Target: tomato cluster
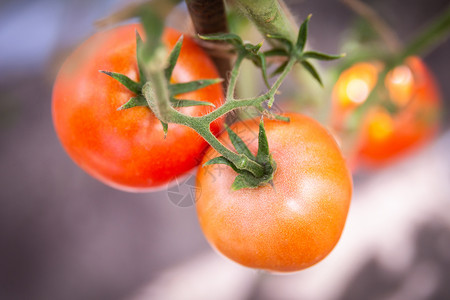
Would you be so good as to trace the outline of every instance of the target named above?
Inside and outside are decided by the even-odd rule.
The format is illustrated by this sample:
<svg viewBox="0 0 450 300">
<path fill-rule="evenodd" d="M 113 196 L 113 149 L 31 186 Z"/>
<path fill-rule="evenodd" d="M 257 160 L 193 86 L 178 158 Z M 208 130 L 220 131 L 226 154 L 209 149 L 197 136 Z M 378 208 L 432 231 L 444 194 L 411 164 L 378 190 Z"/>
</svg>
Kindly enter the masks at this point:
<svg viewBox="0 0 450 300">
<path fill-rule="evenodd" d="M 387 74 L 383 88 L 375 92 L 375 96 L 382 100 L 370 107 L 358 130 L 358 136 L 353 146 L 348 149 L 349 160 L 355 168 L 374 168 L 384 166 L 404 156 L 411 151 L 423 145 L 435 135 L 439 126 L 439 110 L 441 106 L 440 94 L 434 77 L 420 58 L 416 57 L 410 57 L 401 65 L 396 67 Z M 342 133 L 346 121 L 356 109 L 366 101 L 377 82 L 379 73 L 383 71 L 384 65 L 379 62 L 363 62 L 354 65 L 342 73 L 333 89 L 332 114 L 332 126 L 338 133 Z M 389 107 L 394 107 L 394 112 L 390 111 Z"/>
<path fill-rule="evenodd" d="M 200 224 L 209 242 L 221 253 L 245 266 L 279 272 L 298 271 L 316 263 L 325 257 L 336 244 L 343 230 L 352 194 L 352 179 L 339 148 L 331 135 L 316 121 L 298 114 L 287 114 L 291 122 L 269 120 L 264 123 L 271 156 L 276 163 L 276 170 L 273 174 L 273 185 L 268 184 L 257 187 L 231 191 L 230 187 L 237 174 L 230 166 L 218 168 L 216 164 L 199 169 L 197 179 L 197 208 Z M 145 191 L 168 183 L 177 176 L 181 176 L 203 160 L 219 155 L 211 147 L 204 156 L 207 143 L 195 132 L 187 126 L 169 124 L 167 138 L 160 122 L 147 106 L 118 110 L 123 104 L 136 95 L 116 80 L 100 72 L 101 70 L 123 74 L 138 83 L 140 74 L 136 57 L 136 31 L 142 31 L 139 25 L 126 25 L 96 34 L 86 41 L 67 59 L 56 78 L 53 94 L 53 116 L 54 126 L 64 148 L 76 163 L 95 178 L 113 187 L 129 191 Z M 219 77 L 210 59 L 192 39 L 185 37 L 171 82 L 184 82 Z M 248 120 L 231 126 L 248 145 L 250 152 L 257 153 L 258 120 Z M 208 101 L 219 107 L 224 99 L 221 86 L 216 84 L 179 96 L 185 99 Z M 166 28 L 162 38 L 169 49 L 173 48 L 181 33 Z M 212 109 L 204 105 L 179 109 L 186 114 L 200 117 Z M 222 118 L 211 124 L 211 132 L 218 134 L 222 126 Z M 218 139 L 229 144 L 228 134 L 224 133 Z"/>
</svg>

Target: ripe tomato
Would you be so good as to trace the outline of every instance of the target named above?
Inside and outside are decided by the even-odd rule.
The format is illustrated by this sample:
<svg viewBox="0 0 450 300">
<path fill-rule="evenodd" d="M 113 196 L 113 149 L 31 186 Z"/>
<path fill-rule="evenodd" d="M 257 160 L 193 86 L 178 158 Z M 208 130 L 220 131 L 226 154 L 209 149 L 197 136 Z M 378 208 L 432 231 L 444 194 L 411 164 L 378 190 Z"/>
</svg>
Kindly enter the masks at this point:
<svg viewBox="0 0 450 300">
<path fill-rule="evenodd" d="M 145 191 L 159 186 L 188 171 L 200 162 L 207 143 L 190 128 L 180 125 L 169 124 L 168 138 L 164 138 L 163 127 L 148 107 L 139 107 L 118 111 L 116 110 L 135 95 L 114 79 L 98 71 L 102 70 L 124 74 L 137 82 L 139 78 L 136 57 L 136 29 L 143 35 L 143 31 L 139 25 L 131 24 L 96 34 L 82 44 L 65 62 L 56 79 L 53 92 L 53 119 L 55 128 L 63 146 L 75 162 L 92 176 L 113 187 L 130 191 Z M 219 77 L 211 60 L 191 38 L 186 36 L 171 81 L 180 82 Z M 223 100 L 223 92 L 219 83 L 199 90 L 181 95 L 180 98 L 207 101 L 219 106 Z M 169 49 L 173 48 L 181 34 L 172 29 L 165 29 L 163 40 Z M 212 107 L 197 106 L 179 109 L 185 113 L 194 116 L 199 116 L 211 111 Z M 216 134 L 220 131 L 221 120 L 211 124 L 211 131 Z"/>
<path fill-rule="evenodd" d="M 396 105 L 399 109 L 398 113 L 390 114 L 381 104 L 370 108 L 360 128 L 359 136 L 350 154 L 350 160 L 356 165 L 370 168 L 383 166 L 403 156 L 410 151 L 426 143 L 436 134 L 439 126 L 439 117 L 438 112 L 441 106 L 440 95 L 435 79 L 422 60 L 417 57 L 409 57 L 404 64 L 393 69 L 386 78 L 384 86 L 385 90 L 380 93 L 378 97 L 383 97 L 383 93 L 387 99 Z M 333 126 L 337 131 L 341 130 L 346 117 L 353 112 L 355 108 L 365 101 L 378 80 L 378 75 L 384 66 L 380 63 L 375 62 L 371 63 L 359 63 L 354 65 L 341 74 L 333 90 L 333 109 L 332 120 Z"/>
<path fill-rule="evenodd" d="M 290 123 L 272 120 L 265 121 L 265 127 L 271 153 L 278 166 L 273 181 L 274 187 L 268 185 L 256 188 L 247 188 L 236 191 L 230 189 L 236 174 L 230 167 L 222 165 L 211 165 L 198 169 L 196 205 L 200 224 L 207 239 L 212 246 L 227 257 L 245 266 L 277 272 L 289 272 L 296 271 L 309 267 L 324 258 L 338 242 L 346 220 L 352 193 L 352 179 L 342 155 L 333 137 L 317 122 L 305 116 L 297 114 L 287 114 L 291 119 Z M 249 120 L 232 125 L 232 129 L 245 141 L 253 153 L 257 153 L 258 120 Z M 211 147 L 206 153 L 203 163 L 218 155 Z M 220 138 L 222 142 L 229 144 L 228 134 L 224 133 Z"/>
</svg>

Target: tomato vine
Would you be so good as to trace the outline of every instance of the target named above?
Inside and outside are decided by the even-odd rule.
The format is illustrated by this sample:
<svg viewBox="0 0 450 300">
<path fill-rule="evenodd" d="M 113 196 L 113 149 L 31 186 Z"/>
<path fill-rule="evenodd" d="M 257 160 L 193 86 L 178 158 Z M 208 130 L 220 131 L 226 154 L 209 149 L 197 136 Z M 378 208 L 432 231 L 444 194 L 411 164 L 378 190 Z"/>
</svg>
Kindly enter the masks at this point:
<svg viewBox="0 0 450 300">
<path fill-rule="evenodd" d="M 265 102 L 270 110 L 274 102 L 274 97 L 285 78 L 295 64 L 300 62 L 320 84 L 322 80 L 308 59 L 329 60 L 340 58 L 340 55 L 331 55 L 310 51 L 304 51 L 307 38 L 308 25 L 310 16 L 301 24 L 295 43 L 286 37 L 284 31 L 279 34 L 267 34 L 267 39 L 275 45 L 281 45 L 265 52 L 260 52 L 262 43 L 255 45 L 244 43 L 237 34 L 226 33 L 198 36 L 202 39 L 209 41 L 221 41 L 231 44 L 237 57 L 231 72 L 226 94 L 226 100 L 224 104 L 208 114 L 198 117 L 189 116 L 176 110 L 173 102 L 180 105 L 185 101 L 173 99 L 175 95 L 198 89 L 219 82 L 215 80 L 208 80 L 178 84 L 170 84 L 170 75 L 176 63 L 183 39 L 180 39 L 168 57 L 168 63 L 162 63 L 166 61 L 162 44 L 159 40 L 162 30 L 163 19 L 156 17 L 154 11 L 141 14 L 141 18 L 146 34 L 147 42 L 143 43 L 138 35 L 137 40 L 138 65 L 142 80 L 138 83 L 133 81 L 124 75 L 104 72 L 119 81 L 138 96 L 130 99 L 121 109 L 144 105 L 145 102 L 162 124 L 166 133 L 169 129 L 169 124 L 180 124 L 192 128 L 222 155 L 220 160 L 215 160 L 209 163 L 224 163 L 233 167 L 239 175 L 233 188 L 238 189 L 246 187 L 254 187 L 267 184 L 271 180 L 276 169 L 276 164 L 270 157 L 267 141 L 265 138 L 263 122 L 260 128 L 260 145 L 267 144 L 266 148 L 255 157 L 248 155 L 248 151 L 236 153 L 225 146 L 212 134 L 209 127 L 212 122 L 234 110 L 245 107 L 253 107 L 262 113 L 268 114 L 280 120 L 289 121 L 281 116 L 272 115 L 263 105 Z M 234 97 L 236 85 L 241 65 L 244 59 L 249 59 L 261 68 L 268 90 L 264 94 L 252 98 L 238 99 Z M 267 79 L 266 56 L 277 55 L 286 57 L 286 61 L 274 73 L 280 73 L 274 83 L 270 86 Z M 205 105 L 205 103 L 197 103 L 189 102 L 190 105 Z"/>
</svg>

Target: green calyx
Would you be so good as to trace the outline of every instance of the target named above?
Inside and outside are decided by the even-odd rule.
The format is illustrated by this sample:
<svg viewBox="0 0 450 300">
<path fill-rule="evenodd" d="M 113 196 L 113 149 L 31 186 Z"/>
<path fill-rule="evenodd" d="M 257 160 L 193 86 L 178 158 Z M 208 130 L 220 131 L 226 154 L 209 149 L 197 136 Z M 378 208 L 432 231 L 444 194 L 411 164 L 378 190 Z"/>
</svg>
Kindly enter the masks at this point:
<svg viewBox="0 0 450 300">
<path fill-rule="evenodd" d="M 232 129 L 227 126 L 226 127 L 229 137 L 236 151 L 245 158 L 240 161 L 241 165 L 238 166 L 223 156 L 219 156 L 210 160 L 204 164 L 204 166 L 216 164 L 223 164 L 229 166 L 238 174 L 235 179 L 231 187 L 234 190 L 239 190 L 245 188 L 254 188 L 268 184 L 272 184 L 273 177 L 276 170 L 276 163 L 273 159 L 269 151 L 269 146 L 262 118 L 261 118 L 258 137 L 258 151 L 256 156 L 252 153 L 243 141 Z M 252 161 L 262 166 L 263 166 L 263 172 L 258 176 L 255 175 L 241 168 L 249 161 Z"/>
</svg>

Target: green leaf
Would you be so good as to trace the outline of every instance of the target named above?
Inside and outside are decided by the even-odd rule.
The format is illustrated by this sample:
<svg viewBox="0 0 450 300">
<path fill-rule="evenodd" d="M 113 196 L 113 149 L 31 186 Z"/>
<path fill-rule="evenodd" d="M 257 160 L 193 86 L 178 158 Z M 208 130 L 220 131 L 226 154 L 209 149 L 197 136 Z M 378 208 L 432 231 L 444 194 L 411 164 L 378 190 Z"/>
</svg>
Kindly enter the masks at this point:
<svg viewBox="0 0 450 300">
<path fill-rule="evenodd" d="M 251 159 L 255 159 L 255 157 L 248 148 L 246 144 L 243 141 L 231 128 L 226 125 L 225 126 L 231 141 L 234 147 L 239 154 L 243 154 L 247 156 L 247 157 Z"/>
<path fill-rule="evenodd" d="M 297 36 L 296 48 L 302 52 L 306 43 L 307 38 L 308 24 L 310 19 L 312 15 L 310 14 L 301 25 L 299 31 L 298 38 Z"/>
<path fill-rule="evenodd" d="M 288 61 L 287 61 L 283 63 L 270 75 L 272 77 L 283 72 L 283 70 L 284 70 L 288 63 Z"/>
<path fill-rule="evenodd" d="M 134 81 L 125 75 L 119 73 L 104 71 L 101 70 L 100 72 L 105 74 L 111 77 L 119 82 L 127 88 L 127 89 L 136 94 L 140 95 L 142 90 L 142 86 L 141 84 Z"/>
<path fill-rule="evenodd" d="M 177 108 L 182 107 L 201 106 L 210 106 L 215 107 L 215 105 L 213 103 L 205 101 L 190 100 L 184 99 L 179 99 L 171 98 L 170 100 L 173 107 Z"/>
<path fill-rule="evenodd" d="M 219 156 L 210 160 L 203 164 L 203 166 L 206 166 L 216 164 L 223 164 L 228 166 L 232 168 L 235 172 L 239 173 L 240 172 L 233 163 L 223 156 Z"/>
<path fill-rule="evenodd" d="M 184 83 L 170 84 L 169 87 L 170 94 L 173 96 L 197 90 L 223 81 L 223 79 L 219 78 L 215 78 L 217 79 L 203 79 Z"/>
<path fill-rule="evenodd" d="M 243 45 L 243 42 L 240 36 L 233 33 L 217 33 L 219 34 L 198 35 L 199 38 L 204 40 L 215 41 L 226 41 L 231 43 L 235 45 Z"/>
<path fill-rule="evenodd" d="M 268 80 L 267 69 L 266 64 L 266 60 L 264 54 L 260 53 L 259 52 L 258 57 L 259 57 L 261 70 L 264 81 L 265 84 L 268 89 L 271 87 Z"/>
<path fill-rule="evenodd" d="M 163 128 L 164 134 L 164 140 L 167 136 L 168 130 L 168 123 L 166 123 L 160 120 L 161 124 Z"/>
<path fill-rule="evenodd" d="M 169 64 L 167 68 L 165 70 L 165 75 L 167 80 L 170 81 L 170 79 L 172 75 L 174 69 L 180 53 L 183 41 L 184 36 L 182 35 L 181 35 L 174 47 L 169 56 Z"/>
<path fill-rule="evenodd" d="M 148 106 L 148 104 L 146 100 L 143 96 L 136 96 L 138 97 L 133 97 L 128 100 L 128 102 L 127 102 L 118 108 L 117 110 L 121 110 L 128 109 L 133 107 L 142 106 Z"/>
<path fill-rule="evenodd" d="M 269 146 L 266 133 L 264 127 L 263 118 L 261 118 L 259 126 L 258 145 L 258 150 L 256 158 L 256 161 L 260 163 L 265 164 L 269 162 L 269 158 L 270 154 L 269 150 Z"/>
<path fill-rule="evenodd" d="M 237 175 L 231 187 L 231 189 L 235 191 L 245 188 L 254 188 L 259 186 L 259 182 L 256 180 L 251 180 L 251 177 L 244 175 L 240 174 L 238 175 Z"/>
<path fill-rule="evenodd" d="M 323 84 L 321 79 L 320 76 L 316 70 L 313 65 L 311 65 L 308 61 L 304 60 L 306 61 L 301 61 L 301 63 L 305 68 L 319 83 L 323 88 Z"/>
<path fill-rule="evenodd" d="M 323 53 L 313 51 L 303 52 L 302 58 L 307 59 L 311 58 L 312 59 L 322 60 L 324 61 L 335 60 L 341 58 L 345 56 L 345 54 L 337 55 L 330 55 Z"/>
<path fill-rule="evenodd" d="M 147 80 L 146 81 L 146 76 L 144 72 L 144 67 L 141 56 L 142 51 L 143 47 L 143 42 L 137 30 L 136 29 L 135 35 L 136 33 L 136 53 L 138 69 L 139 69 L 140 83 L 143 85 Z"/>
</svg>

